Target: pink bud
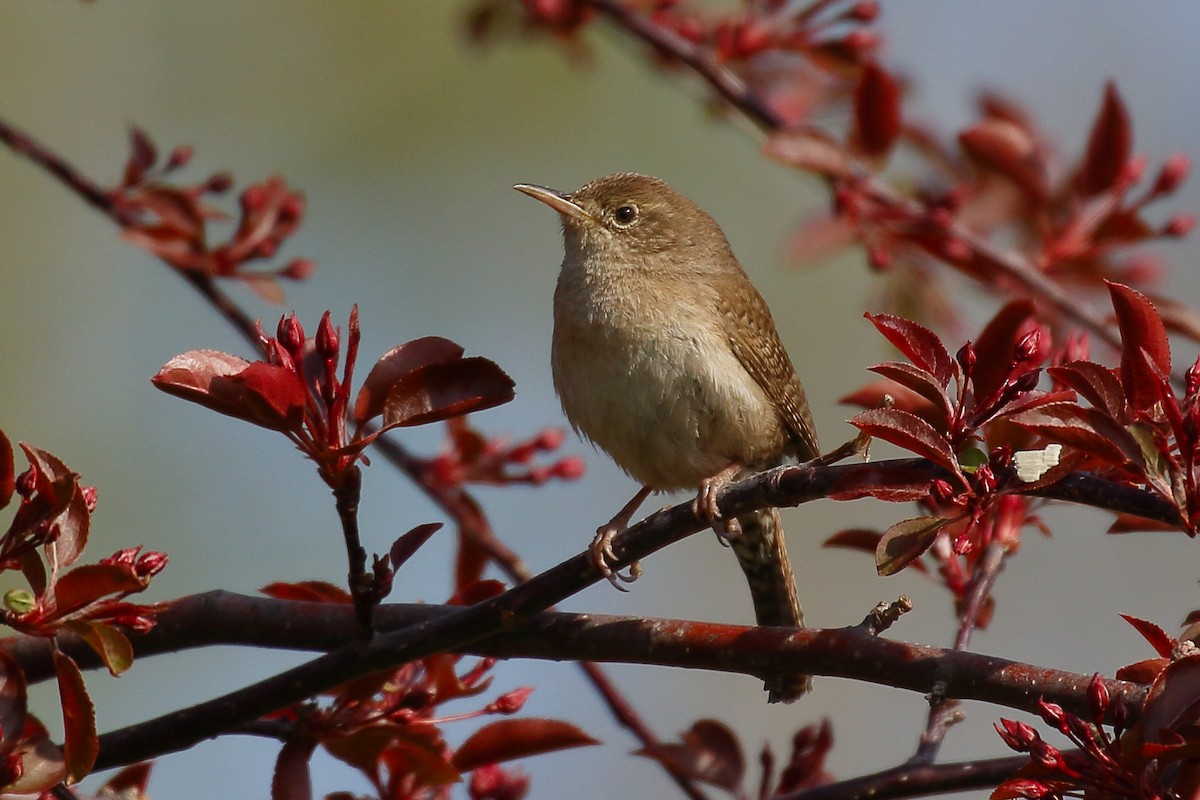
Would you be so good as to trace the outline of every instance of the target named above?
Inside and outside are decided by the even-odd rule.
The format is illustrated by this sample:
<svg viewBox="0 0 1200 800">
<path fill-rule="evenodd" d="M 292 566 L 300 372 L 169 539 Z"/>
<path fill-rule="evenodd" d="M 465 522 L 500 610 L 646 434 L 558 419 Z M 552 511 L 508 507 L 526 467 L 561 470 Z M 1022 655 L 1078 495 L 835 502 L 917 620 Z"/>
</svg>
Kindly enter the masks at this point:
<svg viewBox="0 0 1200 800">
<path fill-rule="evenodd" d="M 168 557 L 165 553 L 154 551 L 149 551 L 140 557 L 135 566 L 135 574 L 143 578 L 152 576 L 162 571 L 168 563 Z"/>
<path fill-rule="evenodd" d="M 881 272 L 887 271 L 892 265 L 893 261 L 891 252 L 888 248 L 881 246 L 872 246 L 867 249 L 868 262 L 871 268 L 876 271 Z"/>
<path fill-rule="evenodd" d="M 257 185 L 249 187 L 243 191 L 240 197 L 240 205 L 243 211 L 248 214 L 256 212 L 261 210 L 265 204 L 266 200 L 266 192 L 262 187 Z"/>
<path fill-rule="evenodd" d="M 108 558 L 101 559 L 99 563 L 111 565 L 120 565 L 134 567 L 139 553 L 142 548 L 141 544 L 139 546 L 128 548 L 118 551 Z"/>
<path fill-rule="evenodd" d="M 1176 153 L 1168 158 L 1164 163 L 1157 177 L 1151 192 L 1152 195 L 1160 195 L 1174 192 L 1186 179 L 1190 171 L 1190 158 L 1182 153 Z"/>
<path fill-rule="evenodd" d="M 193 154 L 192 148 L 188 146 L 181 146 L 174 149 L 170 155 L 166 167 L 167 170 L 173 170 L 185 166 L 191 161 Z"/>
<path fill-rule="evenodd" d="M 1136 156 L 1128 160 L 1123 167 L 1120 174 L 1117 179 L 1117 185 L 1127 185 L 1135 183 L 1141 179 L 1145 172 L 1148 162 L 1146 156 Z"/>
<path fill-rule="evenodd" d="M 314 261 L 307 259 L 294 259 L 285 266 L 278 274 L 283 277 L 294 280 L 305 280 L 309 278 L 315 270 L 316 266 Z"/>
<path fill-rule="evenodd" d="M 1196 221 L 1196 217 L 1189 214 L 1181 214 L 1171 217 L 1162 230 L 1163 235 L 1176 238 L 1181 238 L 1185 236 L 1195 227 Z"/>
<path fill-rule="evenodd" d="M 1035 327 L 1022 337 L 1018 342 L 1015 347 L 1014 357 L 1017 363 L 1028 361 L 1032 359 L 1039 353 L 1042 337 L 1042 331 L 1039 327 Z"/>
<path fill-rule="evenodd" d="M 81 491 L 85 504 L 86 510 L 90 513 L 94 512 L 98 503 L 98 489 L 94 486 L 82 486 Z"/>
<path fill-rule="evenodd" d="M 277 329 L 277 339 L 285 350 L 292 354 L 297 353 L 302 347 L 305 340 L 305 332 L 294 311 L 289 316 L 282 316 Z"/>
<path fill-rule="evenodd" d="M 1100 673 L 1095 673 L 1088 687 L 1088 697 L 1097 724 L 1101 723 L 1110 701 L 1110 693 Z"/>
<path fill-rule="evenodd" d="M 554 465 L 553 470 L 556 477 L 563 480 L 576 480 L 580 478 L 585 474 L 586 468 L 584 460 L 577 456 L 570 456 L 560 460 Z"/>
<path fill-rule="evenodd" d="M 486 713 L 511 714 L 519 711 L 533 691 L 533 687 L 521 687 L 500 696 L 486 707 Z"/>
<path fill-rule="evenodd" d="M 540 450 L 545 451 L 552 451 L 558 449 L 562 445 L 565 440 L 565 432 L 559 428 L 549 428 L 540 432 L 535 440 L 535 447 Z"/>
<path fill-rule="evenodd" d="M 338 331 L 331 321 L 330 311 L 326 310 L 323 315 L 319 324 L 316 339 L 316 347 L 318 352 L 327 359 L 336 359 L 338 355 L 340 344 Z"/>
<path fill-rule="evenodd" d="M 221 194 L 228 191 L 232 186 L 232 178 L 229 173 L 222 172 L 211 175 L 203 185 L 204 190 L 210 193 L 217 194 Z"/>
<path fill-rule="evenodd" d="M 879 3 L 872 0 L 863 0 L 854 5 L 849 12 L 850 17 L 861 22 L 872 22 L 878 17 L 880 10 Z"/>
<path fill-rule="evenodd" d="M 1060 705 L 1039 699 L 1038 704 L 1038 710 L 1044 721 L 1057 728 L 1061 731 L 1066 732 L 1067 726 L 1066 714 Z"/>
<path fill-rule="evenodd" d="M 972 342 L 968 341 L 958 350 L 956 357 L 958 362 L 968 377 L 972 372 L 977 359 Z"/>
</svg>

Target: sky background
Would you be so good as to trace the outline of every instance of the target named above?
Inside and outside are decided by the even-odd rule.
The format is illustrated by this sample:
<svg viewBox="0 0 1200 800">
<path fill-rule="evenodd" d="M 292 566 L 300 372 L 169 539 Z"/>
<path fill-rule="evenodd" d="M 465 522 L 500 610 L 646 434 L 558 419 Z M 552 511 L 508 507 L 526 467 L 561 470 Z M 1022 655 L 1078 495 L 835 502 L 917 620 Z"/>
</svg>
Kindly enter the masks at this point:
<svg viewBox="0 0 1200 800">
<path fill-rule="evenodd" d="M 649 70 L 638 49 L 598 24 L 587 36 L 593 57 L 576 64 L 548 39 L 510 40 L 484 50 L 468 47 L 461 28 L 468 2 L 264 0 L 48 2 L 0 1 L 0 113 L 106 184 L 118 179 L 129 125 L 143 126 L 163 149 L 190 143 L 196 151 L 192 177 L 228 168 L 241 185 L 279 173 L 307 195 L 308 218 L 283 255 L 315 258 L 319 271 L 275 309 L 235 286 L 234 296 L 269 326 L 292 308 L 311 331 L 326 308 L 342 323 L 357 302 L 364 330 L 362 366 L 396 343 L 436 333 L 500 363 L 517 380 L 517 400 L 474 418 L 483 431 L 520 437 L 564 423 L 549 380 L 550 300 L 562 246 L 553 214 L 510 189 L 518 181 L 570 189 L 608 171 L 639 170 L 664 177 L 715 216 L 770 305 L 802 378 L 827 447 L 852 435 L 837 399 L 862 383 L 886 350 L 861 313 L 875 308 L 873 282 L 857 252 L 813 269 L 792 270 L 783 257 L 789 231 L 828 203 L 820 183 L 761 158 L 755 135 L 705 115 L 696 83 Z M 170 357 L 194 347 L 246 352 L 241 340 L 171 272 L 118 239 L 112 226 L 27 161 L 0 150 L 0 429 L 57 455 L 100 489 L 89 557 L 137 544 L 169 553 L 172 562 L 148 593 L 154 601 L 219 587 L 248 593 L 273 580 L 343 579 L 345 567 L 333 504 L 311 467 L 278 437 L 153 391 L 147 380 Z M 967 123 L 981 87 L 1019 97 L 1072 159 L 1080 151 L 1107 79 L 1116 79 L 1134 119 L 1137 150 L 1156 164 L 1171 152 L 1194 150 L 1198 136 L 1200 7 L 1191 2 L 909 0 L 884 4 L 885 63 L 910 77 L 915 89 L 906 111 L 946 133 Z M 1150 653 L 1118 615 L 1124 611 L 1172 628 L 1197 604 L 1195 544 L 1180 536 L 1105 537 L 1101 512 L 1055 510 L 1047 515 L 1054 537 L 1030 535 L 999 581 L 996 620 L 973 642 L 976 650 L 1052 667 L 1107 674 Z M 837 742 L 828 767 L 841 778 L 889 766 L 910 756 L 925 718 L 923 697 L 835 679 L 818 679 L 814 695 L 790 707 L 767 707 L 757 680 L 644 667 L 613 667 L 612 673 L 657 732 L 667 738 L 705 716 L 734 725 L 753 758 L 764 741 L 783 754 L 796 727 L 831 716 Z M 893 505 L 819 503 L 784 515 L 807 618 L 818 627 L 856 624 L 876 602 L 908 593 L 917 605 L 888 635 L 939 646 L 950 643 L 955 623 L 944 593 L 913 572 L 882 580 L 867 556 L 817 547 L 831 532 L 850 526 L 884 527 L 910 511 Z M 513 661 L 497 665 L 495 691 L 534 684 L 526 714 L 570 718 L 606 744 L 525 761 L 536 797 L 671 796 L 669 782 L 653 764 L 626 754 L 637 745 L 610 721 L 574 666 Z M 585 455 L 590 472 L 578 483 L 477 492 L 498 531 L 538 572 L 580 551 L 635 487 L 605 459 L 571 436 L 563 452 Z M 752 618 L 746 589 L 729 553 L 699 535 L 645 561 L 646 576 L 626 595 L 599 584 L 564 603 L 567 610 L 747 622 Z M 298 661 L 297 656 L 223 649 L 144 659 L 126 677 L 88 676 L 103 731 L 241 686 Z M 179 799 L 267 797 L 276 744 L 228 736 L 158 763 L 150 786 L 153 797 Z M 368 550 L 381 551 L 402 531 L 441 515 L 381 460 L 366 472 L 361 524 Z M 392 599 L 441 601 L 449 592 L 450 535 L 434 539 L 401 574 Z M 991 727 L 998 709 L 969 704 L 967 721 L 948 736 L 944 760 L 1007 754 Z M 1195 244 L 1165 249 L 1172 270 L 1167 287 L 1193 306 L 1200 301 Z M 315 791 L 367 790 L 350 771 L 322 757 L 316 764 Z M 435 426 L 403 435 L 413 450 L 436 451 L 442 432 Z M 1200 209 L 1194 181 L 1161 213 Z M 52 692 L 40 687 L 33 708 L 53 726 L 57 713 Z M 1196 347 L 1183 343 L 1175 359 L 1190 363 Z M 445 729 L 458 742 L 471 725 Z"/>
</svg>

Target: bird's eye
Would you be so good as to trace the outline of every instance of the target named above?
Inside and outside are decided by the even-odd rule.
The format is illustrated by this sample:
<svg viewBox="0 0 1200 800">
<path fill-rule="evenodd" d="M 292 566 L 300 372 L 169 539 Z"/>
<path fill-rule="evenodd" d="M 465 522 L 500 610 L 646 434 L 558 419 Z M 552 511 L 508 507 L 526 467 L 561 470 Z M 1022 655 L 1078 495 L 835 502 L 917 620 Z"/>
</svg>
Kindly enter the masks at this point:
<svg viewBox="0 0 1200 800">
<path fill-rule="evenodd" d="M 613 219 L 616 224 L 621 227 L 628 227 L 637 219 L 638 213 L 636 206 L 627 204 L 617 207 L 613 213 Z"/>
</svg>

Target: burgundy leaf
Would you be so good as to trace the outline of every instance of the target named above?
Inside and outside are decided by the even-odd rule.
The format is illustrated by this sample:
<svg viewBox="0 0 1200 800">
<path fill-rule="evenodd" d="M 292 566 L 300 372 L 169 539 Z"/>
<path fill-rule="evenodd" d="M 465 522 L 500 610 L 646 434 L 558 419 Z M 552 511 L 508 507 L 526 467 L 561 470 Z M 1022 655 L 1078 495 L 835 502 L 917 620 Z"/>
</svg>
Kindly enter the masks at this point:
<svg viewBox="0 0 1200 800">
<path fill-rule="evenodd" d="M 121 797 L 142 798 L 145 794 L 150 772 L 153 765 L 153 762 L 142 762 L 124 768 L 110 778 L 101 789 L 101 796 L 105 796 L 106 791 L 115 797 Z"/>
<path fill-rule="evenodd" d="M 20 516 L 12 522 L 15 528 L 44 522 L 57 530 L 57 537 L 46 545 L 47 551 L 53 553 L 53 560 L 60 566 L 68 566 L 76 561 L 86 545 L 90 526 L 90 513 L 76 474 L 59 459 L 46 451 L 21 443 L 22 449 L 35 473 L 35 486 L 40 502 L 21 509 L 36 514 L 38 519 L 26 519 Z"/>
<path fill-rule="evenodd" d="M 1046 196 L 1046 177 L 1044 165 L 1039 156 L 1036 142 L 1028 131 L 1008 120 L 990 118 L 959 134 L 959 142 L 967 156 L 977 164 L 1005 176 L 1033 200 L 1040 203 Z"/>
<path fill-rule="evenodd" d="M 78 666 L 69 656 L 55 650 L 53 656 L 63 714 L 64 732 L 64 746 L 66 762 L 66 780 L 71 783 L 79 781 L 90 772 L 98 753 L 98 745 L 94 706 L 84 684 L 83 678 Z"/>
<path fill-rule="evenodd" d="M 1123 513 L 1117 515 L 1110 527 L 1105 532 L 1109 534 L 1123 534 L 1139 532 L 1177 532 L 1181 530 L 1181 526 L 1177 523 L 1170 523 L 1149 519 L 1131 514 Z"/>
<path fill-rule="evenodd" d="M 948 430 L 948 415 L 952 404 L 945 390 L 945 386 L 927 370 L 904 362 L 885 362 L 871 367 L 870 370 L 916 392 L 929 401 L 941 412 L 940 416 L 945 424 L 939 429 Z"/>
<path fill-rule="evenodd" d="M 1154 236 L 1156 232 L 1140 215 L 1136 210 L 1121 210 L 1106 216 L 1095 228 L 1091 235 L 1093 245 L 1130 244 L 1140 242 Z"/>
<path fill-rule="evenodd" d="M 1191 655 L 1177 660 L 1170 664 L 1157 676 L 1148 693 L 1142 708 L 1140 723 L 1144 740 L 1148 742 L 1160 741 L 1170 741 L 1170 735 L 1162 737 L 1162 733 L 1179 732 L 1195 724 L 1200 718 L 1200 655 Z"/>
<path fill-rule="evenodd" d="M 890 151 L 902 130 L 901 109 L 901 95 L 899 85 L 891 75 L 875 63 L 869 63 L 865 67 L 855 93 L 855 122 L 852 140 L 858 150 L 871 157 L 884 156 Z"/>
<path fill-rule="evenodd" d="M 216 351 L 194 350 L 172 358 L 151 380 L 157 388 L 215 411 L 273 430 L 286 431 L 295 430 L 301 423 L 307 401 L 307 394 L 297 375 L 289 369 L 263 362 L 249 362 L 236 356 Z"/>
<path fill-rule="evenodd" d="M 496 406 L 509 401 L 514 396 L 512 379 L 490 360 L 479 356 L 450 362 L 430 364 L 413 370 L 391 386 L 384 408 L 384 427 L 420 425 Z"/>
<path fill-rule="evenodd" d="M 148 136 L 136 126 L 132 126 L 130 130 L 130 154 L 125 167 L 123 178 L 123 185 L 128 186 L 140 183 L 148 170 L 152 168 L 157 158 L 157 151 L 155 146 Z"/>
<path fill-rule="evenodd" d="M 839 398 L 838 403 L 869 409 L 883 407 L 896 407 L 923 419 L 936 429 L 946 429 L 948 425 L 945 411 L 931 403 L 924 397 L 916 392 L 890 379 L 868 383 L 849 394 Z"/>
<path fill-rule="evenodd" d="M 1114 83 L 1110 81 L 1106 86 L 1103 104 L 1093 124 L 1088 144 L 1077 179 L 1078 190 L 1085 196 L 1091 196 L 1111 188 L 1123 171 L 1129 158 L 1132 145 L 1132 135 L 1129 115 Z"/>
<path fill-rule="evenodd" d="M 877 551 L 879 544 L 883 537 L 883 533 L 870 529 L 857 528 L 842 530 L 829 537 L 822 543 L 822 547 L 835 547 L 862 551 L 874 555 Z M 923 573 L 929 571 L 924 563 L 918 560 L 910 563 L 912 568 Z"/>
<path fill-rule="evenodd" d="M 851 419 L 850 423 L 866 433 L 923 456 L 961 477 L 961 470 L 951 446 L 945 438 L 928 423 L 913 415 L 895 408 L 864 410 Z"/>
<path fill-rule="evenodd" d="M 194 196 L 178 188 L 159 185 L 154 185 L 139 190 L 130 200 L 152 213 L 158 219 L 157 231 L 164 237 L 174 236 L 191 243 L 196 249 L 197 253 L 203 252 L 204 232 L 204 219 L 198 203 Z"/>
<path fill-rule="evenodd" d="M 15 468 L 14 453 L 11 442 L 0 429 L 0 509 L 6 507 L 10 502 L 15 490 Z"/>
<path fill-rule="evenodd" d="M 1168 658 L 1172 657 L 1178 642 L 1160 627 L 1154 623 L 1131 615 L 1121 614 L 1122 618 L 1135 628 L 1152 646 L 1161 657 Z"/>
<path fill-rule="evenodd" d="M 927 471 L 918 468 L 908 469 L 893 467 L 879 469 L 868 463 L 845 471 L 825 495 L 829 499 L 841 501 L 855 500 L 864 497 L 871 497 L 890 502 L 906 502 L 919 500 L 928 496 L 931 480 Z"/>
<path fill-rule="evenodd" d="M 27 797 L 40 796 L 64 780 L 67 770 L 63 750 L 51 741 L 45 728 L 36 718 L 28 716 L 24 729 L 20 734 L 20 741 L 14 753 L 20 760 L 20 777 L 4 787 L 4 797 Z"/>
<path fill-rule="evenodd" d="M 944 518 L 925 516 L 901 521 L 890 526 L 880 539 L 875 552 L 877 572 L 882 576 L 895 574 L 922 555 L 934 542 L 938 533 L 950 520 Z"/>
<path fill-rule="evenodd" d="M 845 149 L 824 132 L 815 128 L 802 128 L 778 132 L 769 137 L 763 148 L 764 155 L 787 165 L 829 177 L 838 177 L 848 174 L 851 163 Z"/>
<path fill-rule="evenodd" d="M 943 387 L 947 386 L 954 375 L 954 363 L 942 342 L 932 331 L 919 324 L 903 318 L 887 314 L 874 315 L 867 313 L 863 315 L 902 353 L 917 366 L 931 373 Z"/>
<path fill-rule="evenodd" d="M 1075 390 L 1094 407 L 1106 413 L 1116 421 L 1126 421 L 1126 401 L 1120 379 L 1114 371 L 1102 365 L 1089 361 L 1073 361 L 1062 365 L 1047 368 L 1051 377 Z"/>
<path fill-rule="evenodd" d="M 1129 681 L 1144 684 L 1151 684 L 1158 676 L 1172 661 L 1168 658 L 1159 657 L 1150 659 L 1145 659 L 1122 667 L 1117 670 L 1114 677 L 1119 680 Z"/>
<path fill-rule="evenodd" d="M 355 424 L 361 425 L 382 413 L 387 398 L 393 386 L 403 377 L 417 368 L 431 364 L 455 361 L 461 358 L 464 349 L 452 341 L 440 337 L 430 336 L 414 340 L 393 348 L 386 353 L 374 364 L 357 396 L 354 409 Z"/>
<path fill-rule="evenodd" d="M 147 579 L 139 578 L 129 565 L 111 563 L 107 564 L 86 564 L 75 568 L 63 575 L 54 586 L 54 599 L 58 616 L 66 615 L 102 598 L 112 595 L 122 595 L 143 590 L 147 584 Z"/>
<path fill-rule="evenodd" d="M 724 724 L 715 720 L 705 719 L 698 721 L 687 731 L 682 734 L 680 743 L 661 743 L 636 751 L 636 754 L 650 757 L 667 767 L 670 772 L 685 775 L 693 779 L 714 785 L 736 794 L 741 787 L 745 769 L 744 758 L 736 735 Z"/>
<path fill-rule="evenodd" d="M 1015 424 L 1039 434 L 1047 439 L 1073 447 L 1116 466 L 1123 466 L 1130 461 L 1140 469 L 1144 469 L 1145 464 L 1141 446 L 1132 434 L 1101 411 L 1091 408 L 1084 408 L 1071 403 L 1053 403 L 1011 415 L 1007 418 Z"/>
<path fill-rule="evenodd" d="M 1162 321 L 1150 300 L 1135 290 L 1122 284 L 1106 281 L 1112 300 L 1122 339 L 1121 366 L 1121 380 L 1126 398 L 1134 411 L 1146 411 L 1159 401 L 1158 374 L 1169 375 L 1171 370 L 1171 357 L 1169 341 Z"/>
<path fill-rule="evenodd" d="M 25 727 L 27 711 L 27 683 L 20 665 L 9 652 L 0 648 L 0 738 L 0 756 L 10 754 L 16 745 Z"/>
<path fill-rule="evenodd" d="M 389 552 L 392 568 L 397 570 L 437 531 L 443 527 L 443 523 L 427 523 L 415 527 L 398 538 L 393 544 Z"/>
<path fill-rule="evenodd" d="M 480 766 L 575 747 L 601 743 L 573 725 L 563 721 L 539 718 L 522 718 L 501 720 L 487 724 L 470 736 L 455 752 L 451 762 L 462 773 Z"/>
<path fill-rule="evenodd" d="M 312 800 L 313 796 L 309 763 L 317 744 L 315 740 L 302 737 L 295 737 L 285 740 L 276 760 L 271 783 L 271 800 Z"/>
<path fill-rule="evenodd" d="M 1013 370 L 1015 345 L 1027 330 L 1034 312 L 1033 303 L 1026 299 L 1018 299 L 1009 302 L 997 312 L 981 333 L 974 345 L 977 360 L 972 371 L 976 402 L 983 403 L 991 400 Z"/>
<path fill-rule="evenodd" d="M 263 594 L 277 599 L 316 602 L 351 604 L 354 598 L 344 589 L 331 583 L 313 580 L 291 583 L 277 582 L 269 584 L 260 590 Z"/>
</svg>

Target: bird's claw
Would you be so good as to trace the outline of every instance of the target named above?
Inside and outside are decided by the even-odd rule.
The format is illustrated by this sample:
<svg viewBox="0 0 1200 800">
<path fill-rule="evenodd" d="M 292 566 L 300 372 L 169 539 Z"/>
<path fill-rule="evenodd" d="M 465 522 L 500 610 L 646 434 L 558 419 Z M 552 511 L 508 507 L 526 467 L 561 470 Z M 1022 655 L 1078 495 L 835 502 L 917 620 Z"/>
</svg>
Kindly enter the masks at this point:
<svg viewBox="0 0 1200 800">
<path fill-rule="evenodd" d="M 717 503 L 717 496 L 730 482 L 737 467 L 730 467 L 718 474 L 701 482 L 698 493 L 692 504 L 693 513 L 710 525 L 718 540 L 724 546 L 729 546 L 731 540 L 741 534 L 741 526 L 736 518 L 724 519 Z"/>
<path fill-rule="evenodd" d="M 604 577 L 614 588 L 624 592 L 629 591 L 620 583 L 631 583 L 637 580 L 642 574 L 642 569 L 638 561 L 632 562 L 628 568 L 628 574 L 622 574 L 618 568 L 614 569 L 611 565 L 619 560 L 612 547 L 612 540 L 625 529 L 610 523 L 599 528 L 595 537 L 589 548 L 593 563 Z"/>
</svg>

